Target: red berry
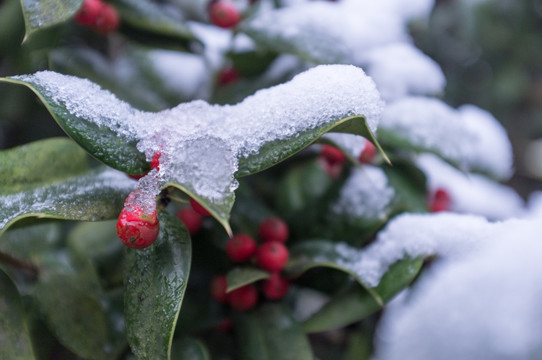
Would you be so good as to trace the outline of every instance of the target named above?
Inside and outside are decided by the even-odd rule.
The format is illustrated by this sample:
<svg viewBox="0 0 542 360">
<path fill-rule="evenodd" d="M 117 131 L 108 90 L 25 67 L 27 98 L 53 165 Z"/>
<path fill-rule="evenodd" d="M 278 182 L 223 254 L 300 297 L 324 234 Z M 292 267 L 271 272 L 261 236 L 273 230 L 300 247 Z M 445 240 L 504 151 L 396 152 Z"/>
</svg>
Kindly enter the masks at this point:
<svg viewBox="0 0 542 360">
<path fill-rule="evenodd" d="M 236 289 L 232 291 L 228 294 L 228 302 L 231 307 L 236 310 L 244 311 L 248 310 L 252 308 L 257 304 L 258 296 L 257 290 L 254 286 L 249 284 L 240 288 Z"/>
<path fill-rule="evenodd" d="M 231 28 L 235 26 L 239 23 L 241 19 L 241 15 L 236 7 L 232 2 L 220 0 L 211 4 L 209 8 L 209 15 L 212 23 L 217 26 L 224 28 Z"/>
<path fill-rule="evenodd" d="M 268 299 L 273 300 L 277 300 L 283 298 L 287 293 L 289 289 L 290 283 L 287 279 L 283 278 L 279 273 L 273 273 L 269 278 L 263 281 L 263 286 L 262 286 L 264 294 Z"/>
<path fill-rule="evenodd" d="M 185 208 L 178 211 L 177 216 L 184 224 L 191 236 L 198 232 L 201 228 L 203 221 L 202 216 L 194 211 L 193 209 L 189 208 Z"/>
<path fill-rule="evenodd" d="M 238 234 L 229 239 L 226 245 L 226 251 L 230 259 L 235 262 L 243 262 L 247 261 L 256 253 L 257 247 L 255 242 L 252 237 L 245 234 Z"/>
<path fill-rule="evenodd" d="M 133 175 L 131 174 L 127 174 L 128 176 L 129 177 L 135 180 L 139 180 L 140 179 L 146 175 L 148 174 L 146 173 L 142 173 L 144 174 L 137 174 Z"/>
<path fill-rule="evenodd" d="M 343 163 L 331 163 L 326 159 L 322 157 L 321 157 L 319 158 L 318 159 L 318 164 L 332 179 L 336 179 L 341 175 L 343 168 Z"/>
<path fill-rule="evenodd" d="M 287 224 L 281 219 L 277 217 L 269 217 L 260 224 L 259 229 L 259 236 L 264 242 L 268 241 L 272 241 L 285 242 L 288 238 L 289 234 L 289 230 Z"/>
<path fill-rule="evenodd" d="M 159 224 L 156 211 L 151 214 L 144 213 L 141 208 L 135 205 L 130 206 L 125 206 L 119 216 L 117 224 L 117 233 L 122 242 L 127 246 L 131 248 L 140 249 L 150 246 L 157 238 L 159 231 Z"/>
<path fill-rule="evenodd" d="M 223 303 L 227 301 L 228 300 L 227 287 L 227 281 L 226 276 L 222 275 L 219 275 L 214 277 L 211 282 L 210 287 L 211 296 L 217 301 Z"/>
<path fill-rule="evenodd" d="M 238 70 L 232 67 L 225 67 L 219 72 L 217 81 L 218 85 L 223 86 L 224 86 L 235 83 L 239 80 L 241 76 Z"/>
<path fill-rule="evenodd" d="M 160 161 L 161 154 L 162 156 L 161 152 L 157 152 L 153 155 L 150 166 L 152 170 L 153 169 L 160 170 L 159 166 L 160 164 L 159 159 Z"/>
<path fill-rule="evenodd" d="M 98 18 L 101 12 L 104 5 L 101 0 L 85 0 L 74 17 L 74 21 L 79 24 L 89 26 L 87 25 L 92 25 L 96 24 Z"/>
<path fill-rule="evenodd" d="M 97 20 L 94 25 L 97 31 L 103 34 L 107 34 L 114 31 L 119 27 L 120 21 L 118 13 L 116 9 L 110 4 L 104 3 L 100 13 Z"/>
<path fill-rule="evenodd" d="M 339 149 L 333 146 L 329 145 L 323 145 L 322 147 L 321 156 L 325 159 L 326 159 L 328 163 L 333 164 L 339 164 L 343 163 L 346 159 L 346 157 L 343 152 Z"/>
<path fill-rule="evenodd" d="M 451 204 L 452 200 L 450 195 L 446 190 L 442 188 L 438 188 L 434 193 L 430 202 L 429 207 L 431 212 L 435 212 L 448 211 L 451 209 Z"/>
<path fill-rule="evenodd" d="M 284 244 L 276 241 L 272 241 L 264 243 L 257 250 L 256 256 L 258 265 L 262 268 L 274 272 L 281 271 L 285 266 L 288 261 L 289 257 L 289 252 Z"/>
<path fill-rule="evenodd" d="M 210 216 L 211 214 L 202 206 L 195 200 L 191 198 L 190 200 L 190 204 L 194 211 L 203 216 Z"/>
<path fill-rule="evenodd" d="M 367 141 L 366 140 L 364 149 L 363 149 L 358 158 L 358 159 L 361 164 L 369 164 L 373 162 L 375 155 L 376 157 L 377 150 L 375 146 L 369 141 Z"/>
</svg>

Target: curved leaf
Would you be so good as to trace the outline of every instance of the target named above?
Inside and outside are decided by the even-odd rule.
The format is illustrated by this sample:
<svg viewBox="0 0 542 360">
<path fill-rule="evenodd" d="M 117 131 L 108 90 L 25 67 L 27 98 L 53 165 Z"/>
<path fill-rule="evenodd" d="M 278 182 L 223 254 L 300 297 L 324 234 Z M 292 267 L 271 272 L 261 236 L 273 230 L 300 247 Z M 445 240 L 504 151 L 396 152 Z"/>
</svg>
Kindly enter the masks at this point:
<svg viewBox="0 0 542 360">
<path fill-rule="evenodd" d="M 314 359 L 309 342 L 302 328 L 293 318 L 290 310 L 284 304 L 265 304 L 255 311 L 241 314 L 235 320 L 235 329 L 241 354 L 241 359 L 248 360 L 310 360 Z"/>
<path fill-rule="evenodd" d="M 132 174 L 144 172 L 148 167 L 143 154 L 137 149 L 144 149 L 148 156 L 162 151 L 160 177 L 160 187 L 175 186 L 195 199 L 205 208 L 231 233 L 228 222 L 237 183 L 235 178 L 261 171 L 282 161 L 314 142 L 327 131 L 350 132 L 374 139 L 371 130 L 375 130 L 383 104 L 372 80 L 359 67 L 340 65 L 329 65 L 314 68 L 300 74 L 287 83 L 259 91 L 238 104 L 221 106 L 198 101 L 182 104 L 172 109 L 156 113 L 146 113 L 135 109 L 88 81 L 51 72 L 44 72 L 4 79 L 4 81 L 25 85 L 35 91 L 63 129 L 87 151 L 110 166 Z"/>
<path fill-rule="evenodd" d="M 263 270 L 257 268 L 249 267 L 238 267 L 233 269 L 227 273 L 227 292 L 229 292 L 246 285 L 265 279 L 269 278 L 270 274 Z"/>
<path fill-rule="evenodd" d="M 171 354 L 172 359 L 177 360 L 211 360 L 211 357 L 209 351 L 205 345 L 200 341 L 196 339 L 186 337 L 179 340 L 175 340 L 173 343 Z"/>
<path fill-rule="evenodd" d="M 361 259 L 362 250 L 356 248 L 343 243 L 337 243 L 325 240 L 310 240 L 294 245 L 290 250 L 290 260 L 284 270 L 289 277 L 296 277 L 313 268 L 320 267 L 324 267 L 333 268 L 345 272 L 355 278 L 357 282 L 367 290 L 378 304 L 383 305 L 383 301 L 379 294 L 373 291 L 364 281 L 364 274 L 359 271 L 358 263 Z"/>
<path fill-rule="evenodd" d="M 41 29 L 53 26 L 64 22 L 72 18 L 81 6 L 84 0 L 20 0 L 22 5 L 24 18 L 25 22 L 26 32 L 24 41 L 30 37 L 34 33 Z"/>
<path fill-rule="evenodd" d="M 191 261 L 191 242 L 187 231 L 179 220 L 170 214 L 161 212 L 159 216 L 161 230 L 158 238 L 154 244 L 144 250 L 126 249 L 125 278 L 125 310 L 128 341 L 133 352 L 140 359 L 169 359 L 175 327 L 188 281 Z"/>
<path fill-rule="evenodd" d="M 34 355 L 29 331 L 25 321 L 23 305 L 16 287 L 4 272 L 0 270 L 0 358 L 4 359 L 21 360 L 28 360 L 35 359 Z"/>
<path fill-rule="evenodd" d="M 32 77 L 27 76 L 24 81 L 11 78 L 0 78 L 0 81 L 3 81 L 26 86 L 37 95 L 58 124 L 65 132 L 89 153 L 106 164 L 112 167 L 130 174 L 140 174 L 149 170 L 149 164 L 146 162 L 144 154 L 138 151 L 136 147 L 136 141 L 128 138 L 120 133 L 116 132 L 105 126 L 100 126 L 95 123 L 91 119 L 83 118 L 74 113 L 72 113 L 67 109 L 70 99 L 66 97 L 60 101 L 38 81 Z M 104 104 L 96 104 L 97 109 Z M 114 107 L 110 111 L 115 112 Z"/>
<path fill-rule="evenodd" d="M 0 194 L 7 194 L 39 186 L 43 184 L 55 182 L 84 172 L 88 169 L 87 162 L 87 155 L 78 145 L 69 139 L 65 138 L 53 138 L 42 140 L 6 150 L 0 151 Z"/>
<path fill-rule="evenodd" d="M 382 305 L 377 302 L 373 296 L 363 289 L 358 286 L 352 286 L 345 292 L 339 293 L 326 304 L 322 308 L 303 323 L 304 330 L 310 333 L 325 331 L 343 327 L 361 320 L 382 308 Z M 410 284 L 417 275 L 422 265 L 423 261 L 422 257 L 414 260 L 408 259 L 400 261 L 391 266 L 382 279 L 377 287 L 373 289 L 374 293 L 378 294 L 379 298 L 385 303 L 392 299 L 397 293 Z"/>
<path fill-rule="evenodd" d="M 180 40 L 196 40 L 195 36 L 183 22 L 183 18 L 167 7 L 158 2 L 147 0 L 113 0 L 112 2 L 118 11 L 122 19 L 123 25 L 127 24 L 136 29 L 157 34 L 158 35 L 174 37 Z"/>
<path fill-rule="evenodd" d="M 98 169 L 81 176 L 73 177 L 61 182 L 53 183 L 7 195 L 0 195 L 0 234 L 9 226 L 18 220 L 29 217 L 50 218 L 74 220 L 94 221 L 112 219 L 117 217 L 129 192 L 133 190 L 135 182 L 126 177 L 126 175 L 111 169 Z"/>
</svg>

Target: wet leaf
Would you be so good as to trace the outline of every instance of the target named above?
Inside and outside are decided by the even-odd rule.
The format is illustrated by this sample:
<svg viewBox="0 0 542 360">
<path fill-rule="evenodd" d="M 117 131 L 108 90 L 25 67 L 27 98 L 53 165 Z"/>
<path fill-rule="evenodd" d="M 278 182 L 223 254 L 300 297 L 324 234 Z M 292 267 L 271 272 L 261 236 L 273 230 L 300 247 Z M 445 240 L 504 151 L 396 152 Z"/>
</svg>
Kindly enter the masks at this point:
<svg viewBox="0 0 542 360">
<path fill-rule="evenodd" d="M 325 331 L 340 328 L 361 320 L 382 308 L 382 304 L 378 303 L 373 295 L 361 287 L 357 286 L 351 286 L 345 291 L 341 292 L 334 297 L 319 310 L 303 323 L 304 329 L 309 333 Z M 420 271 L 423 259 L 419 258 L 414 260 L 408 259 L 402 260 L 392 265 L 382 278 L 378 286 L 372 289 L 372 293 L 377 294 L 384 304 L 392 299 L 396 294 L 410 284 Z"/>
<path fill-rule="evenodd" d="M 266 304 L 254 311 L 241 314 L 235 319 L 235 329 L 241 354 L 241 359 L 248 360 L 310 360 L 314 359 L 310 345 L 306 336 L 302 328 L 293 318 L 290 310 L 283 304 L 278 303 L 276 304 Z"/>
<path fill-rule="evenodd" d="M 135 188 L 135 182 L 126 177 L 126 175 L 111 169 L 102 168 L 91 171 L 84 175 L 73 177 L 63 181 L 49 184 L 11 194 L 0 196 L 0 234 L 8 227 L 18 220 L 30 217 L 93 221 L 112 219 L 117 217 L 129 192 Z"/>
<path fill-rule="evenodd" d="M 270 274 L 267 272 L 257 268 L 251 267 L 237 267 L 227 272 L 227 285 L 228 283 L 227 291 L 229 292 L 246 285 L 254 283 L 261 280 L 269 278 Z"/>
<path fill-rule="evenodd" d="M 159 213 L 160 233 L 158 238 L 154 244 L 143 250 L 126 249 L 125 278 L 125 310 L 128 341 L 133 352 L 140 359 L 169 359 L 173 335 L 187 284 L 191 261 L 191 242 L 187 231 L 178 219 L 167 213 Z"/>
<path fill-rule="evenodd" d="M 205 345 L 205 344 L 194 338 L 187 337 L 180 339 L 173 342 L 171 354 L 171 358 L 175 360 L 211 360 L 211 357 L 209 351 Z"/>
<path fill-rule="evenodd" d="M 49 138 L 51 139 L 42 140 L 27 144 L 7 150 L 0 151 L 0 194 L 6 194 L 37 187 L 43 184 L 48 184 L 62 180 L 72 176 L 81 174 L 88 169 L 86 153 L 74 142 L 67 138 Z"/>
<path fill-rule="evenodd" d="M 14 360 L 28 360 L 35 359 L 28 327 L 25 320 L 25 316 L 22 302 L 16 287 L 5 273 L 0 270 L 0 358 Z"/>
<path fill-rule="evenodd" d="M 26 29 L 25 40 L 27 39 L 35 33 L 42 29 L 57 25 L 71 19 L 81 6 L 84 0 L 21 0 Z"/>
</svg>

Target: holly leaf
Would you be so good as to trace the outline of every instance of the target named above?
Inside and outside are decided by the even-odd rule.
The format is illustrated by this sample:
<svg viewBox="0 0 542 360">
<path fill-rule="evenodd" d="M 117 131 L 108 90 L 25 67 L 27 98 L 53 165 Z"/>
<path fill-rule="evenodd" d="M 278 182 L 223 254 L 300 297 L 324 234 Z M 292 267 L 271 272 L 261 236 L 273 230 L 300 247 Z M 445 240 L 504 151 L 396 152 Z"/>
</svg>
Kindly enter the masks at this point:
<svg viewBox="0 0 542 360">
<path fill-rule="evenodd" d="M 36 32 L 42 29 L 54 26 L 62 23 L 72 18 L 81 6 L 84 0 L 21 0 L 21 2 L 25 24 L 26 32 L 23 42 L 25 41 Z"/>
<path fill-rule="evenodd" d="M 240 350 L 240 358 L 246 360 L 310 360 L 314 359 L 309 342 L 302 328 L 294 319 L 289 308 L 282 304 L 277 303 L 275 304 L 266 304 L 253 311 L 240 314 L 235 318 L 235 325 L 236 335 Z"/>
<path fill-rule="evenodd" d="M 270 274 L 267 272 L 257 268 L 251 267 L 237 267 L 227 272 L 227 292 L 229 292 L 246 285 L 254 283 L 261 280 L 269 278 Z"/>
<path fill-rule="evenodd" d="M 186 337 L 179 340 L 174 340 L 171 353 L 172 355 L 172 359 L 179 360 L 211 360 L 211 357 L 209 351 L 204 343 L 194 338 Z"/>
<path fill-rule="evenodd" d="M 0 234 L 8 227 L 18 220 L 31 217 L 91 221 L 107 220 L 116 218 L 123 206 L 125 198 L 134 188 L 135 182 L 126 177 L 126 175 L 111 169 L 102 168 L 91 171 L 86 174 L 70 178 L 60 182 L 52 183 L 35 188 L 31 186 L 29 188 L 12 194 L 0 195 Z"/>
<path fill-rule="evenodd" d="M 112 3 L 118 11 L 122 19 L 123 26 L 127 25 L 133 30 L 147 32 L 165 37 L 170 37 L 178 40 L 197 40 L 194 35 L 185 24 L 181 16 L 169 7 L 158 2 L 146 0 L 113 0 Z"/>
<path fill-rule="evenodd" d="M 382 102 L 373 82 L 358 68 L 351 66 L 331 65 L 314 68 L 297 76 L 290 82 L 260 91 L 235 105 L 213 106 L 201 101 L 182 104 L 175 108 L 157 113 L 140 112 L 89 81 L 50 72 L 45 72 L 3 79 L 5 81 L 26 86 L 36 93 L 62 128 L 88 152 L 111 167 L 133 174 L 142 173 L 149 169 L 144 154 L 137 149 L 146 149 L 147 155 L 162 147 L 166 152 L 161 158 L 165 187 L 174 186 L 196 199 L 205 208 L 231 233 L 229 226 L 229 216 L 234 200 L 235 178 L 264 170 L 286 159 L 311 144 L 327 131 L 354 133 L 372 139 L 382 107 Z"/>
<path fill-rule="evenodd" d="M 8 276 L 2 271 L 0 271 L 0 358 L 4 359 L 23 360 L 35 359 L 28 327 L 25 321 L 25 316 L 22 302 L 16 287 Z"/>
<path fill-rule="evenodd" d="M 51 138 L 27 144 L 7 150 L 0 151 L 0 162 L 2 165 L 0 169 L 0 194 L 5 194 L 14 193 L 23 190 L 38 187 L 44 184 L 56 182 L 75 175 L 79 175 L 88 170 L 86 153 L 75 143 L 67 138 Z"/>
<path fill-rule="evenodd" d="M 181 222 L 169 213 L 159 212 L 160 234 L 154 244 L 144 250 L 126 249 L 125 272 L 125 310 L 127 334 L 128 341 L 133 352 L 140 359 L 170 359 L 170 354 L 173 336 L 188 280 L 191 261 L 191 242 L 187 231 Z"/>
<path fill-rule="evenodd" d="M 343 327 L 358 321 L 362 320 L 366 317 L 381 309 L 383 305 L 376 301 L 374 296 L 359 286 L 350 286 L 347 290 L 339 293 L 335 296 L 318 311 L 303 323 L 303 327 L 307 333 L 312 333 L 326 331 Z M 377 295 L 385 303 L 392 299 L 396 294 L 410 284 L 419 272 L 423 263 L 423 258 L 413 259 L 408 259 L 402 260 L 392 265 L 382 278 L 378 286 L 371 291 Z"/>
</svg>

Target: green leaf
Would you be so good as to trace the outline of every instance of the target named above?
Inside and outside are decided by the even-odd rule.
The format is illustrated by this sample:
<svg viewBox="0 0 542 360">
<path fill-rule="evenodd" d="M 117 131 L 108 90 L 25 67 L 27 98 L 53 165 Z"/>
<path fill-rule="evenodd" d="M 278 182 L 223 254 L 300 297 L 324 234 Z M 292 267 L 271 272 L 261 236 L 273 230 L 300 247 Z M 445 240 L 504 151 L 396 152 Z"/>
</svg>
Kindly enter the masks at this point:
<svg viewBox="0 0 542 360">
<path fill-rule="evenodd" d="M 59 181 L 75 175 L 79 175 L 87 170 L 87 155 L 78 145 L 69 139 L 65 138 L 53 138 L 39 141 L 6 150 L 0 151 L 0 194 L 6 194 L 36 187 L 40 185 Z"/>
<path fill-rule="evenodd" d="M 140 174 L 149 170 L 149 165 L 146 161 L 144 154 L 138 151 L 136 147 L 136 141 L 116 132 L 105 126 L 100 126 L 89 119 L 82 118 L 67 110 L 67 103 L 59 104 L 50 92 L 34 78 L 26 76 L 25 81 L 16 80 L 11 78 L 0 78 L 0 81 L 22 85 L 26 86 L 36 94 L 61 128 L 73 139 L 90 154 L 103 162 L 107 165 L 130 174 Z"/>
<path fill-rule="evenodd" d="M 173 341 L 171 355 L 172 360 L 211 360 L 210 354 L 206 346 L 200 341 L 196 339 L 188 337 L 181 338 L 183 339 Z"/>
<path fill-rule="evenodd" d="M 283 304 L 278 303 L 276 304 L 266 304 L 254 311 L 241 314 L 235 319 L 235 329 L 242 360 L 310 360 L 314 359 L 310 345 L 306 336 L 301 326 L 294 320 L 290 310 Z"/>
<path fill-rule="evenodd" d="M 239 169 L 235 176 L 246 176 L 266 169 L 288 158 L 314 142 L 321 136 L 329 131 L 357 134 L 365 137 L 371 140 L 383 155 L 387 160 L 387 158 L 381 147 L 368 126 L 366 118 L 361 115 L 356 115 L 342 118 L 338 118 L 318 127 L 312 129 L 308 129 L 302 133 L 296 133 L 284 139 L 276 140 L 272 140 L 264 144 L 257 153 L 248 156 L 248 157 L 239 159 Z"/>
<path fill-rule="evenodd" d="M 195 36 L 184 23 L 183 18 L 166 5 L 163 5 L 159 2 L 147 0 L 113 0 L 112 3 L 118 11 L 122 19 L 123 26 L 127 25 L 137 30 L 153 33 L 159 35 L 172 37 L 178 40 L 196 40 Z"/>
<path fill-rule="evenodd" d="M 396 196 L 398 202 L 395 206 L 399 212 L 407 211 L 410 212 L 420 212 L 424 213 L 428 211 L 426 198 L 427 196 L 426 177 L 422 171 L 406 161 L 394 160 L 394 166 L 383 168 L 387 176 L 391 186 L 394 188 Z"/>
<path fill-rule="evenodd" d="M 382 308 L 382 305 L 376 301 L 374 296 L 359 286 L 350 286 L 347 290 L 338 294 L 334 297 L 319 310 L 303 323 L 304 330 L 309 333 L 320 332 L 340 328 L 361 320 Z M 378 286 L 372 289 L 373 293 L 378 294 L 378 297 L 385 303 L 392 299 L 397 293 L 410 284 L 417 275 L 420 270 L 423 263 L 423 259 L 419 258 L 414 260 L 408 259 L 402 260 L 392 265 L 383 277 Z"/>
<path fill-rule="evenodd" d="M 15 286 L 6 274 L 0 270 L 0 359 L 23 360 L 35 359 L 29 332 L 25 319 L 24 311 L 20 296 Z"/>
<path fill-rule="evenodd" d="M 102 168 L 77 177 L 73 177 L 61 182 L 54 183 L 12 194 L 0 195 L 0 234 L 8 227 L 20 219 L 30 217 L 93 221 L 112 219 L 117 217 L 129 192 L 133 190 L 135 183 L 123 174 L 111 169 Z"/>
<path fill-rule="evenodd" d="M 313 268 L 320 267 L 326 267 L 336 269 L 344 272 L 350 275 L 363 287 L 369 292 L 376 302 L 382 305 L 383 301 L 378 293 L 374 292 L 363 280 L 363 274 L 359 272 L 359 268 L 358 263 L 361 258 L 362 250 L 356 248 L 343 243 L 337 243 L 325 240 L 310 240 L 294 245 L 290 250 L 290 259 L 284 271 L 290 277 L 296 277 Z"/>
<path fill-rule="evenodd" d="M 81 6 L 84 0 L 21 0 L 26 30 L 25 39 L 22 41 L 25 41 L 36 32 L 42 29 L 57 25 L 71 19 Z"/>
<path fill-rule="evenodd" d="M 55 222 L 51 223 L 39 223 L 32 225 L 19 228 L 13 228 L 3 233 L 0 239 L 0 251 L 10 255 L 30 262 L 40 258 L 44 254 L 60 246 L 62 237 L 62 230 L 60 224 Z"/>
<path fill-rule="evenodd" d="M 94 287 L 85 280 L 74 274 L 68 273 L 52 272 L 41 277 L 36 289 L 35 296 L 50 328 L 55 332 L 60 342 L 80 356 L 86 359 L 105 359 L 108 355 L 105 351 L 108 344 L 108 327 L 105 313 Z"/>
<path fill-rule="evenodd" d="M 267 272 L 257 268 L 251 267 L 236 267 L 227 273 L 227 285 L 228 283 L 227 292 L 232 291 L 243 286 L 257 282 L 257 281 L 269 278 L 270 274 Z"/>
<path fill-rule="evenodd" d="M 191 242 L 187 231 L 179 220 L 170 214 L 161 212 L 159 216 L 161 230 L 158 238 L 154 244 L 144 250 L 126 249 L 125 282 L 125 310 L 128 341 L 133 352 L 140 359 L 169 359 L 173 335 L 188 280 L 191 261 Z"/>
</svg>

